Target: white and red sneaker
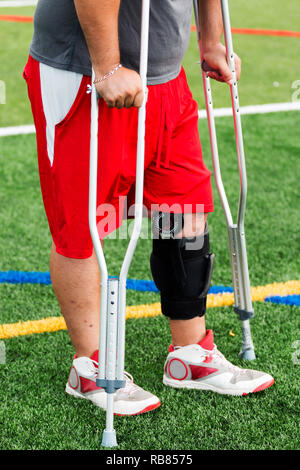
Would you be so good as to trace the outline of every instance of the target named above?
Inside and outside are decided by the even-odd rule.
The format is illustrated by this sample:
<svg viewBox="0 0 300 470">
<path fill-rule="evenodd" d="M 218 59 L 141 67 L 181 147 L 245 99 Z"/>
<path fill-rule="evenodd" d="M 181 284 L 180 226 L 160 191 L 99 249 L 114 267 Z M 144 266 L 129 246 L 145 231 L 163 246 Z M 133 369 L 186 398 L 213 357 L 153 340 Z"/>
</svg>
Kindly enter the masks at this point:
<svg viewBox="0 0 300 470">
<path fill-rule="evenodd" d="M 169 353 L 165 365 L 163 380 L 164 384 L 172 387 L 215 391 L 216 393 L 241 396 L 245 395 L 263 390 L 274 384 L 274 378 L 270 375 L 256 370 L 242 369 L 230 363 L 217 348 L 214 344 L 213 330 L 207 330 L 207 336 L 198 344 L 194 344 L 182 347 L 169 346 Z"/>
<path fill-rule="evenodd" d="M 74 358 L 68 381 L 65 389 L 68 394 L 78 398 L 88 399 L 101 408 L 106 410 L 106 394 L 104 390 L 96 386 L 96 380 L 98 369 L 98 350 L 90 357 L 84 357 Z M 148 412 L 157 408 L 161 405 L 160 400 L 153 394 L 144 390 L 135 384 L 131 375 L 125 372 L 124 377 L 126 383 L 125 387 L 117 391 L 114 398 L 114 413 L 118 415 L 135 415 Z"/>
</svg>

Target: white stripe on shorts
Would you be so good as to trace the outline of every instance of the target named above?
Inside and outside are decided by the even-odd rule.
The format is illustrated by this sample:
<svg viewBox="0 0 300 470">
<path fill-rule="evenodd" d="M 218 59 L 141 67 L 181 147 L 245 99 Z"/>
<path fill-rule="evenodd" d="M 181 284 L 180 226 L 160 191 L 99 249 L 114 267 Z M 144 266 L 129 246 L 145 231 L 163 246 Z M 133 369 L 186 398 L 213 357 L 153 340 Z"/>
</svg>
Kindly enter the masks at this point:
<svg viewBox="0 0 300 470">
<path fill-rule="evenodd" d="M 70 110 L 75 100 L 79 90 L 83 75 L 75 72 L 62 70 L 54 68 L 40 62 L 40 74 L 41 90 L 44 113 L 46 120 L 46 132 L 48 157 L 52 167 L 54 158 L 55 126 L 63 120 Z"/>
</svg>

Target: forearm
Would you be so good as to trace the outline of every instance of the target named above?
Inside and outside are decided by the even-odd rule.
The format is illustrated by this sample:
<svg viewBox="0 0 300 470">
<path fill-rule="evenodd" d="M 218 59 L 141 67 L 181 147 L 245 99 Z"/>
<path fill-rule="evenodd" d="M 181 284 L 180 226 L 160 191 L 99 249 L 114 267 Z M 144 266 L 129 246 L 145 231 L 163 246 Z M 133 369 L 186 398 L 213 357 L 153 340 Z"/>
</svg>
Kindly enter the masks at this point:
<svg viewBox="0 0 300 470">
<path fill-rule="evenodd" d="M 96 75 L 103 75 L 109 71 L 115 65 L 120 62 L 120 56 L 118 36 L 118 17 L 120 0 L 74 0 L 76 10 L 88 47 Z"/>
<path fill-rule="evenodd" d="M 222 35 L 223 31 L 222 14 L 220 0 L 198 0 L 199 16 L 199 24 L 200 30 L 201 46 L 203 51 L 208 48 L 214 46 L 220 42 Z"/>
</svg>

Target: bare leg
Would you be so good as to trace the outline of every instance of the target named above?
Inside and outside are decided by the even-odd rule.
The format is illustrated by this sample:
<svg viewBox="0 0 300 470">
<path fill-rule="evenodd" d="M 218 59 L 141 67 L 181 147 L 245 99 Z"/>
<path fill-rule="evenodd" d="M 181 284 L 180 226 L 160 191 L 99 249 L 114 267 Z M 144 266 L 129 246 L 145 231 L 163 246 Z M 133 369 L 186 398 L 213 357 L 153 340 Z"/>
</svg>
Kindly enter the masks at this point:
<svg viewBox="0 0 300 470">
<path fill-rule="evenodd" d="M 99 323 L 100 301 L 100 274 L 96 258 L 94 254 L 89 259 L 79 259 L 67 258 L 58 254 L 55 249 L 54 243 L 52 246 L 50 260 L 50 272 L 54 291 L 58 301 L 67 326 L 70 337 L 76 352 L 77 356 L 86 356 L 90 357 L 99 346 Z"/>
<path fill-rule="evenodd" d="M 169 320 L 172 339 L 173 346 L 185 346 L 191 344 L 196 344 L 206 336 L 205 316 L 200 317 L 196 317 L 190 320 Z M 207 218 L 207 214 L 187 214 L 185 217 L 184 230 L 175 238 L 197 236 L 201 235 L 204 231 Z"/>
<path fill-rule="evenodd" d="M 196 317 L 190 320 L 170 320 L 170 327 L 172 338 L 172 346 L 185 346 L 191 344 L 196 344 L 203 339 L 206 335 L 205 316 L 200 317 Z"/>
</svg>

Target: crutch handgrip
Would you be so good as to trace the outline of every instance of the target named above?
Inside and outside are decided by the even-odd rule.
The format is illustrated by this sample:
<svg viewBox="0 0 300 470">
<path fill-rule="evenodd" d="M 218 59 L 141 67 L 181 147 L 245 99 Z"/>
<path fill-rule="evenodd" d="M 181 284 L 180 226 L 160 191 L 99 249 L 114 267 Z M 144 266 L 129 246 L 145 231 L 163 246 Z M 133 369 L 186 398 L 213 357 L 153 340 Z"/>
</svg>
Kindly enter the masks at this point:
<svg viewBox="0 0 300 470">
<path fill-rule="evenodd" d="M 219 71 L 209 66 L 205 60 L 202 60 L 201 67 L 203 71 L 207 73 L 208 72 L 212 72 L 216 73 L 220 75 Z"/>
<path fill-rule="evenodd" d="M 100 379 L 96 379 L 96 383 L 97 387 L 99 387 L 105 389 L 106 393 L 111 394 L 113 394 L 118 390 L 124 387 L 125 387 L 126 383 L 125 380 L 112 380 Z"/>
</svg>

